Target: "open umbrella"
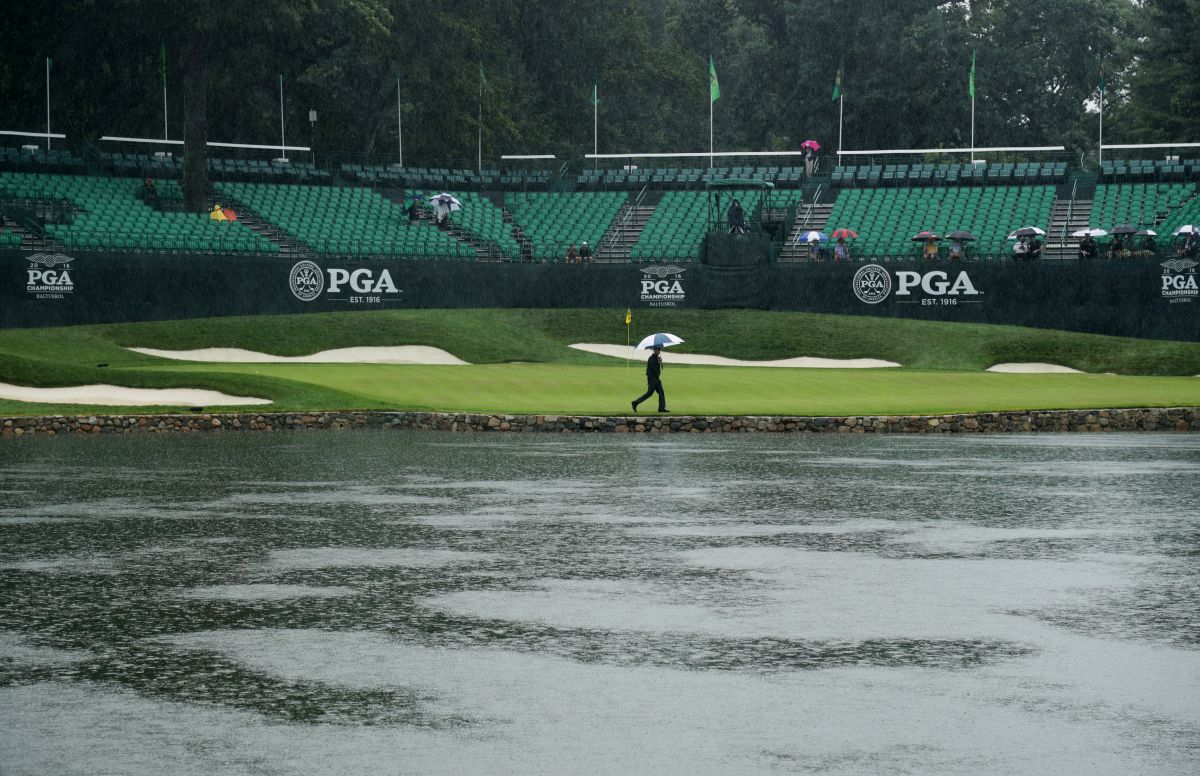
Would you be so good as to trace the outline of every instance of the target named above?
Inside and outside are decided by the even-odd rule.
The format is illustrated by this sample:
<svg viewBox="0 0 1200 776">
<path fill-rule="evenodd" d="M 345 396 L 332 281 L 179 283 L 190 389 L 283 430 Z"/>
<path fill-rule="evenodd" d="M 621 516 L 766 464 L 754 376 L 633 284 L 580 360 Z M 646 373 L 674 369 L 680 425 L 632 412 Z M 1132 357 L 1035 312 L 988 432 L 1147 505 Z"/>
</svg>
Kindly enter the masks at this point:
<svg viewBox="0 0 1200 776">
<path fill-rule="evenodd" d="M 1097 237 L 1106 236 L 1109 234 L 1106 230 L 1098 228 L 1084 228 L 1071 233 L 1071 237 L 1081 238 L 1086 236 Z"/>
<path fill-rule="evenodd" d="M 1151 229 L 1142 229 L 1135 232 L 1135 236 L 1147 236 L 1154 237 L 1159 236 L 1157 232 Z"/>
<path fill-rule="evenodd" d="M 429 201 L 435 206 L 440 205 L 447 208 L 450 212 L 461 210 L 462 206 L 461 202 L 455 197 L 448 193 L 441 193 L 430 197 Z"/>
<path fill-rule="evenodd" d="M 797 241 L 807 243 L 816 241 L 817 242 L 827 241 L 830 237 L 821 231 L 806 231 L 797 236 Z"/>
<path fill-rule="evenodd" d="M 921 241 L 938 240 L 943 239 L 938 235 L 928 230 L 924 230 L 913 236 L 912 241 Z"/>
<path fill-rule="evenodd" d="M 635 348 L 637 350 L 644 350 L 651 349 L 655 347 L 667 347 L 685 342 L 681 338 L 669 333 L 654 333 L 642 339 Z"/>
<path fill-rule="evenodd" d="M 1009 234 L 1007 239 L 1016 239 L 1021 237 L 1036 236 L 1045 236 L 1046 232 L 1041 228 L 1034 226 L 1027 226 L 1018 229 Z"/>
<path fill-rule="evenodd" d="M 1173 232 L 1174 236 L 1193 234 L 1200 234 L 1200 226 L 1188 224 L 1181 226 Z"/>
<path fill-rule="evenodd" d="M 847 228 L 840 228 L 835 230 L 831 233 L 831 237 L 835 239 L 851 239 L 860 237 L 857 232 Z"/>
<path fill-rule="evenodd" d="M 819 151 L 821 147 L 820 143 L 818 141 L 811 139 L 804 141 L 801 145 L 801 149 L 810 149 L 814 151 Z"/>
<path fill-rule="evenodd" d="M 1110 231 L 1114 235 L 1127 235 L 1136 233 L 1138 231 L 1138 227 L 1130 224 L 1122 224 L 1113 227 Z"/>
<path fill-rule="evenodd" d="M 975 240 L 979 239 L 974 234 L 969 231 L 963 230 L 955 230 L 946 235 L 947 239 L 964 241 Z"/>
</svg>

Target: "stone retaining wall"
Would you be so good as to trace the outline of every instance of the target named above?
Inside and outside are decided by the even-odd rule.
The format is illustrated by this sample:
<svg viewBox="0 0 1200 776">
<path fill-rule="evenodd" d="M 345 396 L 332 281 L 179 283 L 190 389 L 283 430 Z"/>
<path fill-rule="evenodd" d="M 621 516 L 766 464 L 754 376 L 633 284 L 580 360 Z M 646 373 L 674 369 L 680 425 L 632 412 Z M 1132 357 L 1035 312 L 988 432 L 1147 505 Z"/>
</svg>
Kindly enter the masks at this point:
<svg viewBox="0 0 1200 776">
<path fill-rule="evenodd" d="M 735 432 L 852 433 L 967 433 L 1149 431 L 1200 431 L 1200 407 L 1174 408 L 1009 412 L 924 416 L 789 417 L 777 416 L 599 416 L 466 414 L 407 412 L 355 412 L 120 415 L 16 417 L 0 419 L 0 437 L 10 438 L 29 435 L 261 431 L 364 428 L 432 430 L 459 432 L 541 432 L 690 433 Z"/>
</svg>

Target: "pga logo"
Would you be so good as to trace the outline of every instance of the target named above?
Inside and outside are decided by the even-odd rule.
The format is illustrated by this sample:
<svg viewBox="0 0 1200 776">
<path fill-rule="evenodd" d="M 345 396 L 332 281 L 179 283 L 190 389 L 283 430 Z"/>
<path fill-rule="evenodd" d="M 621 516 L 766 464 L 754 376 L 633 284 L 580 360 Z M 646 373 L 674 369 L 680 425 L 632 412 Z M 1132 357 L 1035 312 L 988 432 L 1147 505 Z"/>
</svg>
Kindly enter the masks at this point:
<svg viewBox="0 0 1200 776">
<path fill-rule="evenodd" d="M 896 296 L 911 295 L 911 289 L 919 285 L 926 294 L 933 296 L 979 295 L 966 272 L 961 270 L 953 282 L 949 282 L 947 272 L 936 270 L 923 273 L 915 271 L 903 270 L 896 272 L 897 280 Z"/>
<path fill-rule="evenodd" d="M 650 306 L 676 306 L 687 298 L 683 282 L 683 275 L 685 268 L 674 265 L 651 265 L 641 269 L 640 292 L 639 299 L 641 303 Z"/>
<path fill-rule="evenodd" d="M 1200 286 L 1197 282 L 1197 268 L 1200 264 L 1191 258 L 1174 258 L 1160 264 L 1162 268 L 1161 285 L 1161 296 L 1172 302 L 1190 302 L 1200 297 Z"/>
<path fill-rule="evenodd" d="M 73 293 L 75 285 L 72 275 L 72 263 L 75 259 L 60 253 L 49 254 L 37 253 L 28 257 L 29 265 L 26 269 L 26 290 L 41 299 L 56 298 L 65 298 L 65 295 Z"/>
<path fill-rule="evenodd" d="M 289 274 L 289 286 L 294 296 L 305 302 L 316 300 L 326 289 L 331 294 L 343 292 L 343 286 L 348 286 L 350 291 L 362 294 L 399 293 L 388 270 L 382 269 L 377 279 L 373 270 L 368 268 L 349 269 L 332 267 L 327 269 L 328 283 L 324 272 L 315 262 L 304 260 L 294 264 Z"/>
<path fill-rule="evenodd" d="M 961 270 L 952 282 L 947 273 L 940 270 L 921 272 L 909 270 L 897 270 L 895 274 L 895 296 L 911 296 L 917 287 L 928 296 L 971 296 L 982 294 L 974 286 L 966 272 Z M 885 300 L 893 291 L 893 279 L 888 270 L 877 264 L 867 264 L 857 271 L 852 281 L 854 293 L 865 304 L 877 304 Z"/>
<path fill-rule="evenodd" d="M 681 283 L 678 279 L 671 281 L 663 279 L 660 280 L 642 279 L 642 294 L 680 294 L 684 293 Z"/>
</svg>

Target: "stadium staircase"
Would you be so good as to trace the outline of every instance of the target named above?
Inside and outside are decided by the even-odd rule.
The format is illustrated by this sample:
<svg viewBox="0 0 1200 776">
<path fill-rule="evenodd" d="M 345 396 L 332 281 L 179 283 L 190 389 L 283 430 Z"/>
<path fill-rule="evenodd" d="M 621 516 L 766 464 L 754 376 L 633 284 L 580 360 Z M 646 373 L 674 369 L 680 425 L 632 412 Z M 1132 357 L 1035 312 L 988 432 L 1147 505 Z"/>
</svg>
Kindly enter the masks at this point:
<svg viewBox="0 0 1200 776">
<path fill-rule="evenodd" d="M 802 203 L 797 205 L 795 217 L 778 258 L 780 262 L 807 260 L 808 248 L 807 244 L 802 244 L 798 239 L 800 235 L 807 231 L 813 230 L 826 232 L 829 226 L 829 221 L 833 208 L 833 203 L 816 203 L 811 201 L 806 204 Z"/>
<path fill-rule="evenodd" d="M 1072 233 L 1087 228 L 1091 219 L 1096 178 L 1095 172 L 1089 175 L 1081 173 L 1069 184 L 1064 184 L 1058 187 L 1056 197 L 1051 207 L 1043 255 L 1044 259 L 1069 259 L 1078 257 L 1078 238 L 1071 237 Z"/>
<path fill-rule="evenodd" d="M 269 242 L 279 246 L 279 254 L 281 258 L 291 260 L 310 259 L 318 255 L 309 245 L 298 239 L 294 238 L 280 228 L 268 222 L 252 209 L 236 199 L 226 197 L 230 206 L 234 209 L 238 216 L 238 220 L 245 226 Z"/>
<path fill-rule="evenodd" d="M 626 262 L 630 260 L 633 247 L 637 244 L 646 226 L 663 197 L 663 193 L 643 188 L 634 199 L 623 204 L 615 218 L 602 237 L 596 255 L 596 262 Z"/>
</svg>

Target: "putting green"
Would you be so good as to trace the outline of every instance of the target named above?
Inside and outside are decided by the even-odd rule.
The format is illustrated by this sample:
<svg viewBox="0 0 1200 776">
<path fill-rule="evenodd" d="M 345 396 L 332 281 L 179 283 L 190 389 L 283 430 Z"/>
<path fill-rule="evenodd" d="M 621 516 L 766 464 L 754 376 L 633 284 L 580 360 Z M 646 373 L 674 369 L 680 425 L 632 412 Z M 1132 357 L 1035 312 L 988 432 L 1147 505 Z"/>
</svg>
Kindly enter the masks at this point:
<svg viewBox="0 0 1200 776">
<path fill-rule="evenodd" d="M 669 366 L 663 373 L 669 408 L 676 415 L 899 415 L 1035 409 L 1070 409 L 1200 405 L 1200 378 L 1060 374 L 1009 374 L 883 370 L 815 370 L 692 366 Z M 361 398 L 360 407 L 382 407 L 403 410 L 529 414 L 630 414 L 629 401 L 644 390 L 642 365 L 598 366 L 563 364 L 517 364 L 460 366 L 279 364 L 140 365 L 139 371 L 203 374 L 210 377 L 276 379 Z M 654 410 L 653 399 L 643 409 Z"/>
</svg>

